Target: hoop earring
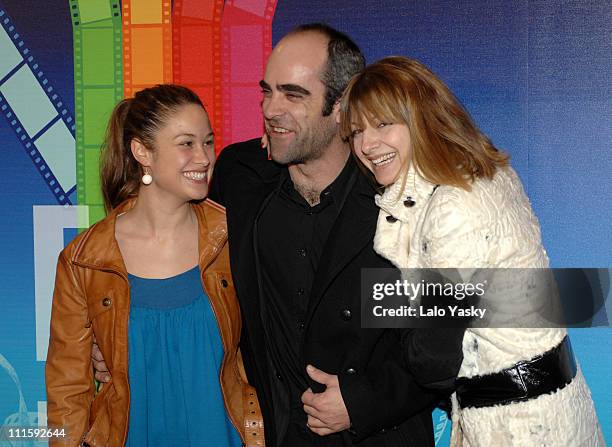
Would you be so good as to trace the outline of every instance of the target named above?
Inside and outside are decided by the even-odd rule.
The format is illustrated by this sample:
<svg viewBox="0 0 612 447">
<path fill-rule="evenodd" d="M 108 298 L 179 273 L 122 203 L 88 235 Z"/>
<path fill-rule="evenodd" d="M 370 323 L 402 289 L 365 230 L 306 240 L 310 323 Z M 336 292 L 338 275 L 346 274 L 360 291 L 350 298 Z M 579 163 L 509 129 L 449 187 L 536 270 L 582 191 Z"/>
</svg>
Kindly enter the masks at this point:
<svg viewBox="0 0 612 447">
<path fill-rule="evenodd" d="M 144 185 L 149 185 L 152 183 L 153 179 L 152 175 L 149 173 L 149 169 L 148 167 L 144 167 L 144 175 L 143 175 L 141 180 Z"/>
</svg>

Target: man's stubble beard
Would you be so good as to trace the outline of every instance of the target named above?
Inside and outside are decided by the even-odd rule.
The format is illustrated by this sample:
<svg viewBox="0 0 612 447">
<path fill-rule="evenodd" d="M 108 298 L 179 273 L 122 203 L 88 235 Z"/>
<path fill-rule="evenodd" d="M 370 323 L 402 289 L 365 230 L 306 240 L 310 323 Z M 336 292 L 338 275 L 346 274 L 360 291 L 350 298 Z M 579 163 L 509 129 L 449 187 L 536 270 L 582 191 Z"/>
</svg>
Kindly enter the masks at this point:
<svg viewBox="0 0 612 447">
<path fill-rule="evenodd" d="M 278 158 L 274 156 L 273 141 L 269 141 L 272 157 L 277 163 L 284 164 L 304 164 L 310 161 L 319 159 L 325 151 L 330 145 L 338 130 L 338 127 L 331 117 L 324 117 L 329 119 L 321 120 L 321 125 L 313 128 L 308 134 L 297 138 L 287 147 L 284 156 Z"/>
</svg>

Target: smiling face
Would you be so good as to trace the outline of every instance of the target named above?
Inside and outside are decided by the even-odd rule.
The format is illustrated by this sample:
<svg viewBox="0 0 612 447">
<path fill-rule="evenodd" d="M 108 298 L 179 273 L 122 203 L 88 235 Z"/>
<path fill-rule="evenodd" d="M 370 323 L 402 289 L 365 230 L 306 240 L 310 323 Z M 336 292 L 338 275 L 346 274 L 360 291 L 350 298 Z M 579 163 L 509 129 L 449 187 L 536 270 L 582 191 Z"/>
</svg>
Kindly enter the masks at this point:
<svg viewBox="0 0 612 447">
<path fill-rule="evenodd" d="M 320 78 L 327 58 L 327 39 L 324 35 L 314 32 L 307 32 L 285 37 L 275 47 L 268 61 L 264 78 L 260 83 L 263 94 L 262 107 L 266 131 L 269 137 L 271 157 L 281 164 L 301 163 L 318 158 L 329 145 L 337 133 L 336 113 L 323 117 L 325 87 Z"/>
<path fill-rule="evenodd" d="M 208 193 L 208 186 L 214 165 L 215 158 L 213 134 L 207 113 L 199 104 L 187 104 L 178 107 L 165 121 L 165 123 L 154 133 L 154 150 L 149 150 L 136 140 L 132 140 L 132 150 L 135 156 L 143 166 L 148 167 L 153 179 L 152 185 L 140 187 L 145 188 L 148 194 L 153 193 L 165 197 L 173 197 L 181 201 L 200 200 L 206 197 Z"/>
<path fill-rule="evenodd" d="M 402 123 L 391 123 L 373 119 L 368 120 L 362 117 L 361 123 L 351 123 L 353 146 L 355 154 L 365 167 L 373 173 L 378 183 L 386 187 L 396 182 L 407 170 L 410 164 L 412 155 L 410 134 L 408 126 Z"/>
</svg>

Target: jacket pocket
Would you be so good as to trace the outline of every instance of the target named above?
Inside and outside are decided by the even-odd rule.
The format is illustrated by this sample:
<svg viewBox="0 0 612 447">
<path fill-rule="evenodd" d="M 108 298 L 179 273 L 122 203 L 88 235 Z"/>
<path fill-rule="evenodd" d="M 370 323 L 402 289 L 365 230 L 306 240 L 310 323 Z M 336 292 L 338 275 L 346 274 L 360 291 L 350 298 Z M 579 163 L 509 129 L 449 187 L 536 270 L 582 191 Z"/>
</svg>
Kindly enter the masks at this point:
<svg viewBox="0 0 612 447">
<path fill-rule="evenodd" d="M 101 295 L 88 299 L 88 320 L 90 323 L 99 317 L 108 312 L 114 307 L 114 304 L 112 294 L 99 294 Z"/>
<path fill-rule="evenodd" d="M 88 299 L 88 313 L 86 326 L 89 327 L 93 326 L 93 331 L 97 344 L 103 355 L 105 362 L 109 369 L 113 366 L 113 359 L 114 321 L 114 316 L 115 312 L 113 310 L 115 306 L 113 295 L 109 293 L 104 293 L 92 298 Z"/>
</svg>

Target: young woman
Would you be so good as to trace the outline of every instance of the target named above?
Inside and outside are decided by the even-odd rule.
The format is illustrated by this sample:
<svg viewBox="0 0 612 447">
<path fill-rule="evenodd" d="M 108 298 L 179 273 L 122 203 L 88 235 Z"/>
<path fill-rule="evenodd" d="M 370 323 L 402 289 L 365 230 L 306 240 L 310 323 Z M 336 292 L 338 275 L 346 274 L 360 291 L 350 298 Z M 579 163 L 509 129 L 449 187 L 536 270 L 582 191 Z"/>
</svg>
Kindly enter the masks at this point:
<svg viewBox="0 0 612 447">
<path fill-rule="evenodd" d="M 375 200 L 381 209 L 374 244 L 375 250 L 401 268 L 547 268 L 549 261 L 541 242 L 539 225 L 516 173 L 508 166 L 508 156 L 497 150 L 479 130 L 446 85 L 422 64 L 404 57 L 388 57 L 368 67 L 351 81 L 342 100 L 342 129 L 356 156 L 384 190 Z M 604 444 L 589 390 L 574 358 L 564 329 L 468 328 L 463 336 L 459 386 L 453 397 L 453 446 L 599 446 Z M 422 352 L 423 357 L 436 362 L 436 352 Z M 541 381 L 533 381 L 532 377 L 546 377 Z"/>
<path fill-rule="evenodd" d="M 263 445 L 258 405 L 254 391 L 246 381 L 238 347 L 241 320 L 229 266 L 225 214 L 223 208 L 205 199 L 215 159 L 213 134 L 206 111 L 197 96 L 187 88 L 173 85 L 161 85 L 143 90 L 118 104 L 112 113 L 103 150 L 101 176 L 107 217 L 76 237 L 59 256 L 51 320 L 51 333 L 46 369 L 49 425 L 65 428 L 69 445 L 143 446 L 147 445 L 218 446 Z M 113 379 L 97 394 L 94 385 L 91 352 L 94 335 Z M 245 433 L 245 426 L 254 428 Z"/>
</svg>

